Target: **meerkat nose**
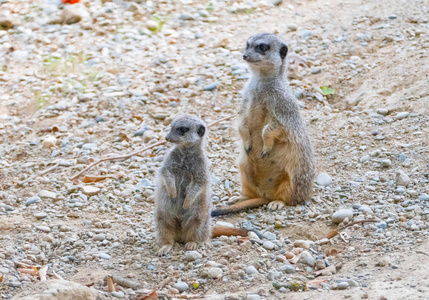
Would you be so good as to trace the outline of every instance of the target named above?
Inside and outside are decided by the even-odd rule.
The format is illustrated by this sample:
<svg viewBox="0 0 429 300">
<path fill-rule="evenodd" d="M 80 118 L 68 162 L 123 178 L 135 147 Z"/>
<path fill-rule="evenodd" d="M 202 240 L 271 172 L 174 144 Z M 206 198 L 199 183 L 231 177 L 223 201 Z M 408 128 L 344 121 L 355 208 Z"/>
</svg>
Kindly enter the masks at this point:
<svg viewBox="0 0 429 300">
<path fill-rule="evenodd" d="M 243 60 L 247 60 L 248 58 L 248 56 L 247 55 L 243 55 Z"/>
</svg>

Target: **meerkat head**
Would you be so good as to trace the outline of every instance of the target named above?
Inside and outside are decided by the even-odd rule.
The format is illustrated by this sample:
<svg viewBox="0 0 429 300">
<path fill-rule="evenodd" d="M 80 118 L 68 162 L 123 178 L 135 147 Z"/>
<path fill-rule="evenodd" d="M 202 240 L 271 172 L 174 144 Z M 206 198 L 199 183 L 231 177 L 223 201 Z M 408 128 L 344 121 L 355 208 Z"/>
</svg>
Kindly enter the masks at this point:
<svg viewBox="0 0 429 300">
<path fill-rule="evenodd" d="M 252 69 L 262 68 L 267 67 L 274 68 L 282 66 L 285 60 L 288 51 L 288 47 L 286 45 L 280 37 L 274 34 L 264 33 L 260 33 L 252 36 L 247 40 L 246 47 L 243 57 L 244 60 L 249 64 Z"/>
<path fill-rule="evenodd" d="M 179 145 L 188 146 L 196 144 L 200 144 L 203 140 L 206 130 L 206 126 L 204 122 L 196 116 L 190 115 L 184 115 L 174 119 L 172 123 L 170 132 L 166 135 L 166 140 L 170 142 L 175 143 Z"/>
</svg>

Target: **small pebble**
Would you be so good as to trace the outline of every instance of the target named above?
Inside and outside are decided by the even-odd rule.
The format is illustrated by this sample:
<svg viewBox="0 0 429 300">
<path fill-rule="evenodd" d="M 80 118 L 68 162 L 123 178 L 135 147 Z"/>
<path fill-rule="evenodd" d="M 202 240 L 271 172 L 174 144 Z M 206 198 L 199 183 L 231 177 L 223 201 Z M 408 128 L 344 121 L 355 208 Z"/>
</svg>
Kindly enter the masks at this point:
<svg viewBox="0 0 429 300">
<path fill-rule="evenodd" d="M 215 279 L 221 277 L 223 273 L 223 270 L 221 268 L 217 267 L 213 267 L 209 269 L 207 273 L 208 277 L 213 278 L 211 279 Z"/>
<path fill-rule="evenodd" d="M 349 283 L 344 281 L 343 282 L 339 282 L 337 286 L 337 289 L 340 290 L 344 290 L 348 288 L 349 287 Z"/>
<path fill-rule="evenodd" d="M 253 275 L 259 273 L 257 269 L 253 266 L 247 266 L 245 270 L 246 274 L 251 275 Z"/>
<path fill-rule="evenodd" d="M 185 259 L 188 261 L 194 261 L 194 260 L 202 258 L 202 256 L 199 252 L 195 251 L 186 251 L 185 254 Z"/>
<path fill-rule="evenodd" d="M 264 241 L 263 246 L 262 244 L 263 248 L 264 248 L 268 250 L 273 250 L 275 248 L 275 244 L 273 242 L 269 241 Z"/>
<path fill-rule="evenodd" d="M 386 168 L 391 166 L 392 164 L 391 160 L 389 159 L 384 159 L 380 161 L 381 166 Z"/>
<path fill-rule="evenodd" d="M 332 184 L 332 178 L 326 173 L 320 173 L 317 177 L 316 181 L 319 186 L 328 186 Z"/>
<path fill-rule="evenodd" d="M 189 289 L 189 285 L 187 283 L 180 281 L 174 284 L 174 288 L 175 288 L 181 292 L 187 291 Z"/>
<path fill-rule="evenodd" d="M 332 215 L 332 221 L 334 224 L 338 224 L 340 223 L 346 218 L 352 219 L 353 217 L 353 211 L 349 209 L 341 209 L 337 211 Z"/>
</svg>

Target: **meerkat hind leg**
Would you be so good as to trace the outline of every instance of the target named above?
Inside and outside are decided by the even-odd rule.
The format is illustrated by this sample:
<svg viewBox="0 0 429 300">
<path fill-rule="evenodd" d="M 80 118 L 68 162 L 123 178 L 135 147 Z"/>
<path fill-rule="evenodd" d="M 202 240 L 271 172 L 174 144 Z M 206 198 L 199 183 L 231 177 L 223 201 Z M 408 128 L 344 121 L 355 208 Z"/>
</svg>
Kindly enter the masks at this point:
<svg viewBox="0 0 429 300">
<path fill-rule="evenodd" d="M 159 242 L 162 246 L 161 247 L 157 252 L 157 256 L 162 256 L 167 254 L 172 250 L 175 240 L 176 230 L 175 225 L 170 222 L 166 222 L 166 217 L 161 213 L 159 213 L 156 218 L 157 218 L 157 225 L 156 230 L 159 241 Z"/>
<path fill-rule="evenodd" d="M 293 187 L 292 182 L 290 176 L 286 173 L 284 176 L 282 181 L 277 188 L 277 190 L 274 196 L 274 199 L 279 199 L 277 200 L 272 201 L 268 204 L 268 208 L 271 210 L 277 210 L 282 208 L 287 204 L 291 204 L 291 198 L 293 194 Z"/>
</svg>

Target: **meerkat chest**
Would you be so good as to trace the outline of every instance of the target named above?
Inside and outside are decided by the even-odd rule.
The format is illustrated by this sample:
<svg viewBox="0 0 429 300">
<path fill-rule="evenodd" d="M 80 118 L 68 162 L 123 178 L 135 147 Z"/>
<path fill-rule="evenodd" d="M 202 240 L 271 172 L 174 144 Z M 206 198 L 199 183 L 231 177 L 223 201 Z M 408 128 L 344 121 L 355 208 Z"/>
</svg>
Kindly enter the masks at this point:
<svg viewBox="0 0 429 300">
<path fill-rule="evenodd" d="M 249 103 L 247 114 L 249 129 L 252 132 L 261 132 L 265 125 L 269 123 L 270 121 L 270 116 L 266 107 L 263 102 L 258 99 L 253 99 Z"/>
<path fill-rule="evenodd" d="M 184 155 L 180 155 L 175 157 L 172 162 L 169 166 L 170 172 L 174 174 L 178 178 L 192 179 L 197 176 L 200 176 L 202 171 L 205 170 L 205 162 L 200 156 L 196 155 L 192 155 L 188 156 Z"/>
</svg>

